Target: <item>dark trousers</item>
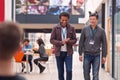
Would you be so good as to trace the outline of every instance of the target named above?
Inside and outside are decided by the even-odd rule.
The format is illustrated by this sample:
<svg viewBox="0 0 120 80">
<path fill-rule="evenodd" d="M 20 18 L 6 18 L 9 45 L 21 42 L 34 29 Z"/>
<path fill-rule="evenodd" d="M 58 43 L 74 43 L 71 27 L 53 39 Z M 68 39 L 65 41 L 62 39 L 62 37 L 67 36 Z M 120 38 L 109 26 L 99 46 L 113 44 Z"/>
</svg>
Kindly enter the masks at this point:
<svg viewBox="0 0 120 80">
<path fill-rule="evenodd" d="M 37 66 L 38 64 L 39 63 L 40 64 L 38 61 L 48 61 L 48 57 L 42 57 L 34 59 L 34 62 Z"/>
<path fill-rule="evenodd" d="M 91 80 L 99 80 L 99 74 L 100 60 L 100 54 L 95 55 L 85 54 L 84 55 L 83 69 L 84 70 L 83 73 L 84 71 L 84 76 L 85 80 L 90 80 L 90 70 L 92 65 L 92 70 L 93 74 L 92 72 L 93 76 L 93 79 Z"/>
<path fill-rule="evenodd" d="M 32 55 L 28 55 L 28 61 L 30 68 L 30 73 L 33 69 L 32 62 L 32 57 L 33 59 Z M 26 61 L 26 55 L 24 55 L 22 61 Z M 22 63 L 22 67 L 24 67 L 26 65 Z"/>
<path fill-rule="evenodd" d="M 72 80 L 72 55 L 67 55 L 67 52 L 60 52 L 60 56 L 56 56 L 56 60 L 57 64 L 58 74 L 59 80 L 65 80 L 64 77 L 64 63 L 65 61 L 66 71 L 66 80 Z"/>
</svg>

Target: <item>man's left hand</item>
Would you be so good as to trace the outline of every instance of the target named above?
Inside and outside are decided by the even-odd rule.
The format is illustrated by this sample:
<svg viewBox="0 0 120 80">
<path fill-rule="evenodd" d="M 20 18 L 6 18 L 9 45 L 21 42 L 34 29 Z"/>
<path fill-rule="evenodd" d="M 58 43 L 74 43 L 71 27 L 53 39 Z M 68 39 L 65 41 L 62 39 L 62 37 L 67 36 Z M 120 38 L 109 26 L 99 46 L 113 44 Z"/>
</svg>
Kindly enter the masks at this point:
<svg viewBox="0 0 120 80">
<path fill-rule="evenodd" d="M 103 57 L 102 60 L 103 65 L 106 61 L 106 57 Z"/>
</svg>

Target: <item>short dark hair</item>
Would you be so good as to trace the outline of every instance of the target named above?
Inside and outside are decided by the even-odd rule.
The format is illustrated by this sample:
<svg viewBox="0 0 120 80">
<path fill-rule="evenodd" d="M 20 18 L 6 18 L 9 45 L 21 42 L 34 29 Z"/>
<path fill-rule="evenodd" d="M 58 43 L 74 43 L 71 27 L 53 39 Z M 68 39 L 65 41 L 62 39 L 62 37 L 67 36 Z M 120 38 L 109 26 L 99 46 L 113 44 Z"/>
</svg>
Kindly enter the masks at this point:
<svg viewBox="0 0 120 80">
<path fill-rule="evenodd" d="M 65 12 L 61 12 L 63 13 L 60 13 L 59 18 L 60 20 L 62 16 L 68 17 L 69 20 L 70 16 L 69 13 Z"/>
<path fill-rule="evenodd" d="M 16 23 L 12 22 L 4 22 L 0 23 L 0 60 L 7 60 L 12 58 L 14 54 L 18 49 L 20 46 L 20 42 L 22 41 L 23 37 L 23 31 Z"/>
<path fill-rule="evenodd" d="M 30 40 L 26 38 L 26 39 L 23 40 L 23 44 L 25 42 L 30 42 Z"/>
<path fill-rule="evenodd" d="M 89 11 L 89 17 L 94 16 L 96 17 L 97 20 L 99 17 L 97 11 L 94 13 L 93 13 Z"/>
</svg>

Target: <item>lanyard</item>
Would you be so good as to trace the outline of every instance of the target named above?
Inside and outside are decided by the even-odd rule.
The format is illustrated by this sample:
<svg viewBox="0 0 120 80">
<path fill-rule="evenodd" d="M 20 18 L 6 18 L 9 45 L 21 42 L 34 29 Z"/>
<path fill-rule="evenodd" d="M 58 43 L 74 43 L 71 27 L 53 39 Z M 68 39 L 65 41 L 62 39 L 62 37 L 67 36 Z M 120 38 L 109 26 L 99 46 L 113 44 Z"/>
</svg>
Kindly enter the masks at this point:
<svg viewBox="0 0 120 80">
<path fill-rule="evenodd" d="M 96 28 L 93 30 L 90 26 L 90 35 L 91 39 L 95 39 L 94 38 L 96 32 Z"/>
<path fill-rule="evenodd" d="M 66 29 L 62 28 L 62 35 L 64 40 L 66 37 L 66 32 L 67 34 L 66 28 L 64 28 Z"/>
</svg>

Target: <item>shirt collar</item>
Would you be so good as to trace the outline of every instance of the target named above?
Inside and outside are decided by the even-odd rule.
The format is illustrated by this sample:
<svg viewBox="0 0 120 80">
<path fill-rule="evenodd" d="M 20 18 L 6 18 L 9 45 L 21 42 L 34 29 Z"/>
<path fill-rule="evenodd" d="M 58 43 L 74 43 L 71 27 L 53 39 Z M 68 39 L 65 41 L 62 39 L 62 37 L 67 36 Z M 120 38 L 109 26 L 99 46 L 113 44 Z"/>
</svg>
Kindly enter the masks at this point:
<svg viewBox="0 0 120 80">
<path fill-rule="evenodd" d="M 98 28 L 97 24 L 94 30 Z M 91 24 L 90 27 L 92 30 Z"/>
</svg>

